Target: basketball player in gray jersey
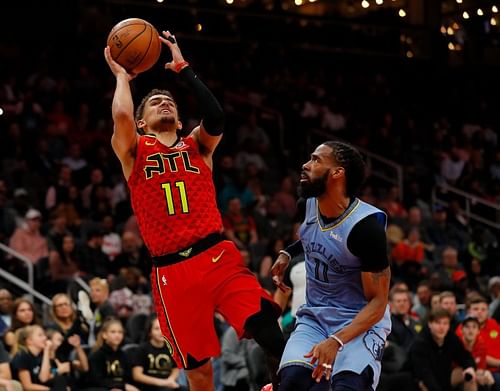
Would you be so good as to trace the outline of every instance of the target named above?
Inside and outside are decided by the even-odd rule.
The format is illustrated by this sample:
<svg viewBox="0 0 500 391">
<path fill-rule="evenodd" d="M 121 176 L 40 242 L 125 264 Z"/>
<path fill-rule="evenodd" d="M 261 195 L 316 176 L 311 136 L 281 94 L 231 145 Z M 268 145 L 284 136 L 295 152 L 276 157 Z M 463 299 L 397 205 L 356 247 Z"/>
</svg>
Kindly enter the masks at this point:
<svg viewBox="0 0 500 391">
<path fill-rule="evenodd" d="M 386 248 L 386 213 L 354 197 L 364 181 L 365 166 L 362 157 L 356 149 L 344 143 L 329 141 L 318 146 L 307 163 L 303 165 L 300 184 L 301 195 L 306 201 L 305 218 L 300 228 L 300 240 L 281 252 L 272 269 L 273 279 L 278 288 L 284 289 L 283 276 L 290 259 L 302 250 L 305 254 L 306 270 L 306 303 L 297 311 L 297 325 L 288 342 L 281 360 L 279 373 L 281 377 L 279 391 L 326 390 L 375 390 L 378 383 L 384 346 L 391 327 L 388 300 L 390 271 Z"/>
</svg>

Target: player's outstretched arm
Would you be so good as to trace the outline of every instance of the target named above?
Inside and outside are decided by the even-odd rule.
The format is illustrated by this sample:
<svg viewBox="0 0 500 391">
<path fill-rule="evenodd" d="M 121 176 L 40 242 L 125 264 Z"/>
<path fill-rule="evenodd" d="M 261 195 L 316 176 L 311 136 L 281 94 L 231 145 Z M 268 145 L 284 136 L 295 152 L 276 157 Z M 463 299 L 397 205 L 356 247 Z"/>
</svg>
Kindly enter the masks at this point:
<svg viewBox="0 0 500 391">
<path fill-rule="evenodd" d="M 105 58 L 112 72 L 116 78 L 116 85 L 112 105 L 112 115 L 114 123 L 114 130 L 111 142 L 114 152 L 120 159 L 125 177 L 128 179 L 133 167 L 135 151 L 137 140 L 136 124 L 134 118 L 134 109 L 132 96 L 129 83 L 136 75 L 130 74 L 120 65 L 112 59 L 109 46 L 104 49 Z"/>
<path fill-rule="evenodd" d="M 160 40 L 169 48 L 172 54 L 172 61 L 165 64 L 165 68 L 173 71 L 179 74 L 180 78 L 187 84 L 196 96 L 202 115 L 202 120 L 199 127 L 195 128 L 192 133 L 193 136 L 203 148 L 201 151 L 205 156 L 210 157 L 220 141 L 224 126 L 224 114 L 221 106 L 216 98 L 204 83 L 197 76 L 184 58 L 181 52 L 175 37 L 168 31 L 163 32 L 164 37 L 160 36 Z"/>
</svg>

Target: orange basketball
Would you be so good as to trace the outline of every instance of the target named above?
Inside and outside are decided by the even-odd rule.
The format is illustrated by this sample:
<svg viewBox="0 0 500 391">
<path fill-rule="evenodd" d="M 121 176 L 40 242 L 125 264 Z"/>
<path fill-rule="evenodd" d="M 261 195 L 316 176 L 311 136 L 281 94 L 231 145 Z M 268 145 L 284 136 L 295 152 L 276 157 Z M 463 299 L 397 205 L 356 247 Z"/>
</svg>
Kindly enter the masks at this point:
<svg viewBox="0 0 500 391">
<path fill-rule="evenodd" d="M 157 30 L 148 22 L 142 19 L 136 18 L 132 18 L 121 21 L 114 26 L 108 36 L 107 41 L 112 58 L 126 69 L 130 73 L 140 73 L 149 69 L 158 61 L 161 51 L 161 43 Z"/>
</svg>

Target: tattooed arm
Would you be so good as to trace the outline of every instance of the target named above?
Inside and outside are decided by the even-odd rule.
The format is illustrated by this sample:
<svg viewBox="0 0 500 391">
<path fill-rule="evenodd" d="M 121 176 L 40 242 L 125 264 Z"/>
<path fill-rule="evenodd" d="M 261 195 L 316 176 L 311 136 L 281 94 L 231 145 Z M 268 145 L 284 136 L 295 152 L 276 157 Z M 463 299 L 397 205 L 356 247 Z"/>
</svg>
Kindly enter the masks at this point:
<svg viewBox="0 0 500 391">
<path fill-rule="evenodd" d="M 391 275 L 390 268 L 388 267 L 379 272 L 362 272 L 362 283 L 365 296 L 368 301 L 367 305 L 360 311 L 351 324 L 346 327 L 336 334 L 345 344 L 359 335 L 367 331 L 383 317 L 388 301 L 388 295 Z"/>
<path fill-rule="evenodd" d="M 390 278 L 390 268 L 388 267 L 379 272 L 362 272 L 361 274 L 364 293 L 368 302 L 364 308 L 360 311 L 350 324 L 334 335 L 344 343 L 344 344 L 367 331 L 382 318 L 387 307 Z M 324 365 L 329 365 L 333 363 L 341 344 L 335 339 L 329 337 L 318 344 L 314 345 L 310 352 L 303 356 L 306 358 L 311 358 L 311 364 L 318 363 L 311 376 L 319 382 L 324 374 L 327 381 L 331 375 L 331 367 L 325 369 Z"/>
</svg>

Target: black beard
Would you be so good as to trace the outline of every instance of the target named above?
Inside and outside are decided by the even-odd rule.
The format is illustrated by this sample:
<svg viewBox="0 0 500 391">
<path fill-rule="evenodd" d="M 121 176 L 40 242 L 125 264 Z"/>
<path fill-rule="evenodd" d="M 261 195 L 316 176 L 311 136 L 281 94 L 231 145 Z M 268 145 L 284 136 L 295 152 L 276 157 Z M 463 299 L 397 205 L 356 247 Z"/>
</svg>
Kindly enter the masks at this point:
<svg viewBox="0 0 500 391">
<path fill-rule="evenodd" d="M 330 171 L 326 171 L 322 177 L 316 179 L 309 182 L 301 182 L 299 186 L 298 192 L 300 197 L 307 199 L 307 198 L 316 197 L 320 196 L 326 192 L 327 179 Z"/>
<path fill-rule="evenodd" d="M 163 124 L 172 124 L 176 122 L 175 118 L 173 116 L 170 116 L 166 117 L 162 117 L 160 121 Z"/>
</svg>

